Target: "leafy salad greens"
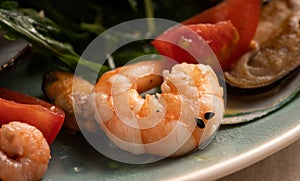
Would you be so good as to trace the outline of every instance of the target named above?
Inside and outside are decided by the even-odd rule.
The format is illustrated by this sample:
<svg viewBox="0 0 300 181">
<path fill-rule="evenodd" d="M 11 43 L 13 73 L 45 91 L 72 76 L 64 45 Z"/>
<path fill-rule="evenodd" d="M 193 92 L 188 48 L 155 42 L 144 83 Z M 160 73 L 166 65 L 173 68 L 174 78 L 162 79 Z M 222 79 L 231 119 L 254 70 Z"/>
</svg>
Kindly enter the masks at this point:
<svg viewBox="0 0 300 181">
<path fill-rule="evenodd" d="M 72 1 L 67 0 L 55 1 L 40 0 L 42 1 L 26 0 L 20 2 L 8 0 L 0 0 L 0 29 L 7 32 L 5 37 L 12 40 L 20 37 L 31 43 L 35 54 L 37 54 L 45 60 L 50 59 L 55 62 L 56 66 L 74 71 L 79 62 L 91 70 L 98 71 L 100 65 L 98 63 L 88 60 L 83 60 L 79 61 L 80 55 L 88 44 L 96 37 L 107 29 L 119 23 L 134 19 L 143 18 L 163 18 L 179 22 L 219 2 L 218 1 L 208 0 L 199 2 L 195 0 L 182 1 L 176 0 L 155 1 L 147 0 L 110 1 L 106 0 L 102 1 L 91 0 L 83 1 L 76 0 Z M 130 51 L 118 51 L 113 57 L 117 65 L 122 65 L 127 61 L 139 55 L 156 51 L 150 46 L 149 42 L 142 42 L 137 45 L 130 45 Z M 155 32 L 155 26 L 149 22 L 148 26 L 149 32 Z M 110 69 L 108 65 L 102 65 L 102 72 Z"/>
</svg>

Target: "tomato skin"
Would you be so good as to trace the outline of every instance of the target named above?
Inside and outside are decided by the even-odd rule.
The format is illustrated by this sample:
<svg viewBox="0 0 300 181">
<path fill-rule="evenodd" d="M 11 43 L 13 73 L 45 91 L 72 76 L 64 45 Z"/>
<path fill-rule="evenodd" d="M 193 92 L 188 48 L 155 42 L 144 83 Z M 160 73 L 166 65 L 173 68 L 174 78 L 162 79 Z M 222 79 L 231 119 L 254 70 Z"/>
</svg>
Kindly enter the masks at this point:
<svg viewBox="0 0 300 181">
<path fill-rule="evenodd" d="M 61 128 L 64 121 L 65 115 L 63 110 L 45 101 L 20 93 L 9 90 L 0 87 L 0 125 L 6 124 L 12 121 L 18 121 L 26 123 L 34 126 L 40 130 L 43 134 L 49 144 L 51 144 L 54 140 Z"/>
<path fill-rule="evenodd" d="M 182 62 L 193 63 L 199 63 L 196 59 L 199 57 L 205 57 L 205 51 L 200 48 L 202 42 L 196 43 L 198 36 L 193 36 L 193 32 L 202 37 L 206 41 L 217 57 L 223 70 L 229 63 L 229 58 L 239 39 L 239 36 L 237 31 L 230 21 L 222 21 L 214 24 L 194 24 L 185 26 L 181 26 L 177 28 L 172 28 L 168 30 L 156 38 L 152 43 L 159 53 L 163 55 L 173 59 L 180 63 Z M 189 45 L 183 44 L 181 42 L 182 37 L 184 37 L 191 40 Z"/>
<path fill-rule="evenodd" d="M 256 30 L 259 20 L 261 8 L 261 0 L 225 0 L 217 5 L 202 12 L 181 23 L 185 25 L 204 23 L 215 23 L 226 20 L 230 20 L 234 26 L 235 26 L 239 33 L 240 39 L 237 45 L 230 58 L 231 62 L 230 63 L 236 62 L 241 56 L 249 50 L 249 45 L 255 34 Z"/>
</svg>

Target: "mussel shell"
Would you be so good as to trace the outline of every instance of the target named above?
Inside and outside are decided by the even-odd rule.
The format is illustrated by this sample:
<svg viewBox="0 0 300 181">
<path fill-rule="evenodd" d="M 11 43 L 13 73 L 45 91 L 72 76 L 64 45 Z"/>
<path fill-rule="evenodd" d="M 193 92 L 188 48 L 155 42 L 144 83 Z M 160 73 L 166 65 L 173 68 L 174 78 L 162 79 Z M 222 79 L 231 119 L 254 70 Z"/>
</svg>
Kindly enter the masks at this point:
<svg viewBox="0 0 300 181">
<path fill-rule="evenodd" d="M 231 86 L 240 88 L 249 89 L 264 87 L 274 83 L 300 66 L 300 0 L 275 0 L 266 5 L 262 10 L 261 18 L 254 39 L 253 50 L 245 54 L 231 69 L 224 72 L 226 83 Z"/>
<path fill-rule="evenodd" d="M 244 92 L 239 91 L 235 89 L 230 89 L 230 86 L 228 89 L 226 110 L 222 124 L 234 124 L 247 122 L 252 121 L 261 117 L 267 115 L 276 110 L 282 107 L 286 104 L 290 102 L 300 91 L 300 67 L 286 76 L 276 83 L 264 90 L 262 89 Z M 239 93 L 235 92 L 238 91 Z"/>
<path fill-rule="evenodd" d="M 300 0 L 272 0 L 263 7 L 261 17 L 254 40 L 253 49 L 244 55 L 231 69 L 224 72 L 224 76 L 227 84 L 227 104 L 224 119 L 221 124 L 232 124 L 248 122 L 259 118 L 265 116 L 282 107 L 293 99 L 300 91 L 300 4 Z"/>
</svg>

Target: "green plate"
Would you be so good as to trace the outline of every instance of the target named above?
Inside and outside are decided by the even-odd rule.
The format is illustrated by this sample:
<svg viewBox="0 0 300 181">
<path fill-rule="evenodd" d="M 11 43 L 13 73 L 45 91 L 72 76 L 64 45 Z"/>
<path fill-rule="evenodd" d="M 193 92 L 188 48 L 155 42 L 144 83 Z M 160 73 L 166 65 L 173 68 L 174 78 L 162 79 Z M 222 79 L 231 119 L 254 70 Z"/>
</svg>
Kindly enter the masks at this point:
<svg viewBox="0 0 300 181">
<path fill-rule="evenodd" d="M 99 180 L 167 180 L 205 180 L 216 179 L 229 174 L 252 164 L 285 147 L 300 138 L 300 95 L 298 94 L 292 101 L 282 108 L 266 116 L 251 122 L 228 126 L 222 125 L 215 138 L 208 147 L 203 150 L 197 151 L 192 154 L 183 157 L 166 159 L 157 162 L 144 165 L 132 165 L 120 163 L 109 159 L 99 153 L 80 135 L 70 135 L 62 131 L 51 146 L 52 154 L 48 170 L 43 179 L 44 181 L 65 180 L 79 181 L 84 180 L 94 181 Z M 38 97 L 43 98 L 43 94 L 41 88 L 42 75 L 50 68 L 41 60 L 40 62 L 28 62 L 18 67 L 11 71 L 0 75 L 0 86 L 8 88 Z"/>
</svg>

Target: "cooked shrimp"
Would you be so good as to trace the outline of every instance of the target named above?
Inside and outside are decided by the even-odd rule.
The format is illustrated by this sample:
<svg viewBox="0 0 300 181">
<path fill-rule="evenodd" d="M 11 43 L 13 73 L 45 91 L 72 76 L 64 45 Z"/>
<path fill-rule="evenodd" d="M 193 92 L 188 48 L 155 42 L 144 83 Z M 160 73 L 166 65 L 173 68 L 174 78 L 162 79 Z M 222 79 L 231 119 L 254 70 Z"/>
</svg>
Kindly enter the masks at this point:
<svg viewBox="0 0 300 181">
<path fill-rule="evenodd" d="M 31 181 L 40 180 L 43 176 L 48 168 L 48 164 L 50 157 L 50 149 L 48 144 L 42 133 L 36 128 L 32 126 L 25 123 L 17 122 L 11 122 L 2 126 L 0 130 L 0 180 L 7 181 Z"/>
<path fill-rule="evenodd" d="M 173 66 L 170 72 L 164 69 L 168 68 L 168 63 L 165 61 L 146 61 L 114 69 L 106 73 L 100 78 L 95 87 L 95 118 L 112 142 L 120 148 L 135 154 L 141 154 L 146 153 L 161 156 L 176 156 L 188 153 L 207 143 L 216 131 L 221 121 L 224 111 L 223 90 L 220 86 L 216 75 L 210 66 L 199 64 L 188 64 L 184 63 Z M 160 85 L 162 93 L 153 95 L 147 94 L 143 97 L 139 94 Z"/>
<path fill-rule="evenodd" d="M 85 106 L 88 98 L 91 92 L 93 91 L 94 87 L 92 84 L 85 80 L 80 77 L 76 76 L 72 73 L 58 70 L 48 72 L 44 77 L 43 82 L 43 90 L 45 94 L 50 100 L 52 102 L 56 105 L 60 107 L 64 110 L 66 114 L 66 118 L 64 122 L 64 127 L 70 132 L 75 132 L 80 131 L 75 116 L 73 102 L 76 101 L 76 106 L 78 107 L 77 111 L 82 110 L 88 110 L 80 107 Z M 84 113 L 76 112 L 76 115 L 80 115 L 85 118 L 88 117 Z M 74 81 L 76 84 L 75 89 L 72 89 Z"/>
</svg>

